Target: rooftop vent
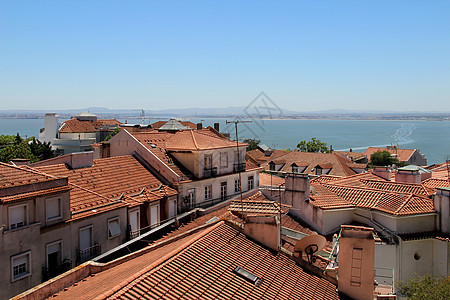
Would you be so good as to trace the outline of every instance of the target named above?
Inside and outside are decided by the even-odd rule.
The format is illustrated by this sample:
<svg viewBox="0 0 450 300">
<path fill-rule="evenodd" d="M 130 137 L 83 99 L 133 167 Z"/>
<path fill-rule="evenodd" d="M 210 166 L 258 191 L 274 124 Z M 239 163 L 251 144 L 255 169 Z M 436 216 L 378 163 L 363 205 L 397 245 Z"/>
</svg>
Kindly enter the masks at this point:
<svg viewBox="0 0 450 300">
<path fill-rule="evenodd" d="M 238 266 L 232 271 L 244 279 L 250 282 L 259 287 L 261 285 L 262 281 L 262 279 L 253 274 L 246 270 Z"/>
<path fill-rule="evenodd" d="M 156 148 L 156 145 L 152 143 L 148 143 L 152 148 Z"/>
</svg>

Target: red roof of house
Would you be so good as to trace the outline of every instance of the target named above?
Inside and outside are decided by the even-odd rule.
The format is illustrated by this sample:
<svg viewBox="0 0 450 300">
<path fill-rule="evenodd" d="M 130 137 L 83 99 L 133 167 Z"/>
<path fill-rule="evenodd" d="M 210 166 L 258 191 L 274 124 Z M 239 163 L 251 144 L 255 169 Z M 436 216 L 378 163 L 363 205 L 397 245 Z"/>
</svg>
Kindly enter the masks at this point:
<svg viewBox="0 0 450 300">
<path fill-rule="evenodd" d="M 195 123 L 188 121 L 178 121 L 178 122 L 187 127 L 189 127 L 196 130 L 197 126 Z M 158 129 L 162 126 L 166 124 L 169 121 L 158 121 L 152 124 L 151 124 L 154 129 Z"/>
<path fill-rule="evenodd" d="M 225 148 L 229 148 L 236 147 L 236 142 L 231 141 L 227 139 L 221 138 L 220 139 L 217 135 L 213 135 L 209 132 L 205 130 L 188 130 L 176 132 L 174 135 L 167 139 L 166 145 L 166 149 L 170 151 L 188 151 L 207 150 Z M 243 143 L 239 143 L 239 146 L 248 146 L 248 144 Z"/>
<path fill-rule="evenodd" d="M 450 179 L 442 179 L 430 178 L 422 182 L 422 185 L 426 186 L 426 187 L 434 189 L 442 187 L 450 187 Z"/>
<path fill-rule="evenodd" d="M 279 177 L 275 175 L 272 175 L 261 172 L 259 175 L 260 184 L 258 185 L 263 186 L 279 186 L 284 184 L 285 182 L 284 178 Z"/>
<path fill-rule="evenodd" d="M 417 149 L 401 149 L 397 148 L 393 149 L 392 148 L 388 149 L 389 148 L 373 147 L 369 147 L 364 153 L 367 157 L 370 162 L 370 155 L 374 153 L 380 151 L 387 151 L 391 153 L 391 155 L 397 155 L 397 159 L 400 161 L 404 162 L 408 161 L 413 154 L 416 150 Z"/>
<path fill-rule="evenodd" d="M 274 253 L 249 239 L 243 233 L 224 223 L 220 222 L 212 227 L 194 241 L 190 242 L 179 250 L 174 251 L 156 263 L 148 266 L 130 278 L 125 279 L 108 293 L 102 295 L 109 299 L 136 299 L 144 296 L 154 299 L 173 299 L 182 297 L 188 299 L 204 298 L 265 299 L 283 298 L 334 299 L 339 298 L 335 285 L 321 278 L 306 272 L 290 258 L 281 252 Z M 261 279 L 261 285 L 255 285 L 236 274 L 233 270 L 239 266 Z"/>
<path fill-rule="evenodd" d="M 50 181 L 56 179 L 52 176 L 49 176 L 45 174 L 40 174 L 27 169 L 0 162 L 0 189 L 19 186 L 32 184 L 45 182 Z"/>
<path fill-rule="evenodd" d="M 72 213 L 83 212 L 105 204 L 116 203 L 119 198 L 127 203 L 132 204 L 136 202 L 151 201 L 160 199 L 164 196 L 176 195 L 176 191 L 168 187 L 162 185 L 160 181 L 155 177 L 132 156 L 120 156 L 108 158 L 98 159 L 94 160 L 94 165 L 90 167 L 75 169 L 70 169 L 64 164 L 36 167 L 35 169 L 41 172 L 55 176 L 69 177 L 69 182 L 74 188 L 71 192 L 71 207 Z"/>
<path fill-rule="evenodd" d="M 115 119 L 100 119 L 96 121 L 89 121 L 87 120 L 83 121 L 74 118 L 64 121 L 59 130 L 60 133 L 74 133 L 91 132 L 102 131 L 113 130 L 109 127 L 120 127 L 118 126 L 123 123 Z"/>
<path fill-rule="evenodd" d="M 287 172 L 292 172 L 292 164 L 295 163 L 299 166 L 307 166 L 303 173 L 315 175 L 316 173 L 316 167 L 319 166 L 325 169 L 331 169 L 326 175 L 343 176 L 355 175 L 357 173 L 348 166 L 354 165 L 359 168 L 359 164 L 354 164 L 348 159 L 344 158 L 339 155 L 330 153 L 321 153 L 299 152 L 295 151 L 293 152 L 288 152 L 283 156 L 279 156 L 275 161 L 276 164 L 281 164 L 283 165 L 280 171 Z M 263 163 L 262 165 L 265 169 L 269 169 L 268 163 Z"/>
</svg>

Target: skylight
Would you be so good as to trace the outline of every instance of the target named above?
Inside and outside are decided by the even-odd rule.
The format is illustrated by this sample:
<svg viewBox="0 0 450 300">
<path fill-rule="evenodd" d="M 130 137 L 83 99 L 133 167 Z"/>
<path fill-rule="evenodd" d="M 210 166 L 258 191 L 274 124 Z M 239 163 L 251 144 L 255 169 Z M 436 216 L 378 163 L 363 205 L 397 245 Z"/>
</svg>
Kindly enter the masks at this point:
<svg viewBox="0 0 450 300">
<path fill-rule="evenodd" d="M 239 266 L 238 266 L 232 271 L 244 279 L 250 282 L 259 287 L 261 285 L 262 281 L 262 279 L 260 278 L 248 271 Z"/>
</svg>

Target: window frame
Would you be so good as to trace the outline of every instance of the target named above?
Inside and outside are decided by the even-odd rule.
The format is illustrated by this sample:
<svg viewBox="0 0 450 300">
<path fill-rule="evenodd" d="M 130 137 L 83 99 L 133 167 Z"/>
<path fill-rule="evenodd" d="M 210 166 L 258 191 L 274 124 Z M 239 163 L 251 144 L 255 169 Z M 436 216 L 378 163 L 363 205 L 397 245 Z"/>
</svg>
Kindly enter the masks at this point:
<svg viewBox="0 0 450 300">
<path fill-rule="evenodd" d="M 228 166 L 228 153 L 226 152 L 220 152 L 220 166 L 223 170 L 223 168 L 227 168 Z"/>
<path fill-rule="evenodd" d="M 27 226 L 29 223 L 28 203 L 21 203 L 23 204 L 12 205 L 8 207 L 8 229 L 11 230 L 22 228 Z M 23 225 L 19 227 L 11 228 L 11 209 L 15 208 L 19 208 L 17 207 L 24 207 L 25 209 L 24 217 L 25 221 Z M 17 222 L 15 225 L 18 224 Z"/>
<path fill-rule="evenodd" d="M 204 191 L 205 189 L 205 200 L 212 199 L 212 184 L 208 185 L 206 185 Z"/>
<path fill-rule="evenodd" d="M 25 252 L 12 256 L 11 255 L 10 262 L 11 282 L 14 282 L 23 279 L 32 275 L 31 253 L 31 250 Z M 22 257 L 24 256 L 28 257 L 27 258 L 27 263 L 26 268 L 27 266 L 27 272 L 18 274 L 17 276 L 14 276 L 14 268 L 16 267 L 14 264 L 14 260 Z"/>
<path fill-rule="evenodd" d="M 254 182 L 255 184 L 254 180 L 254 176 L 250 176 L 246 179 L 248 179 L 248 188 L 249 192 L 250 190 L 254 189 L 255 185 Z"/>
<path fill-rule="evenodd" d="M 60 197 L 56 197 L 46 198 L 45 201 L 45 207 L 46 221 L 49 222 L 56 220 L 62 219 L 63 218 L 62 207 L 62 197 L 58 196 Z M 48 208 L 48 202 L 56 199 L 58 200 L 58 204 L 59 216 L 51 217 L 48 216 L 48 211 L 47 206 Z"/>
<path fill-rule="evenodd" d="M 236 193 L 240 192 L 239 187 L 241 184 L 240 185 L 240 181 L 239 179 L 235 179 L 234 182 L 235 182 L 234 186 L 235 184 L 235 193 Z"/>
<path fill-rule="evenodd" d="M 78 241 L 79 250 L 82 251 L 91 248 L 95 245 L 94 240 L 94 234 L 93 227 L 94 227 L 91 223 L 91 225 L 84 226 L 79 228 L 79 232 L 78 237 L 79 243 Z M 86 229 L 90 229 L 90 240 L 91 244 L 90 247 L 83 249 L 81 249 L 81 231 L 86 230 Z"/>
<path fill-rule="evenodd" d="M 120 217 L 118 216 L 110 218 L 107 221 L 107 230 L 108 230 L 107 234 L 108 236 L 108 240 L 111 239 L 113 239 L 121 236 L 122 232 L 120 226 Z M 119 229 L 119 233 L 115 235 L 111 236 L 110 233 L 110 224 L 117 221 Z"/>
</svg>

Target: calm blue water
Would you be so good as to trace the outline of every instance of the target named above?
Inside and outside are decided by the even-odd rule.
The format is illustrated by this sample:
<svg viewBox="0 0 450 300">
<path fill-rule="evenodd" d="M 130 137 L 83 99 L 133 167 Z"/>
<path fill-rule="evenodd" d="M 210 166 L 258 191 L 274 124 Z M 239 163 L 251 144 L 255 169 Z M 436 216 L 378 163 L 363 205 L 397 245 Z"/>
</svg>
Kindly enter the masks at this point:
<svg viewBox="0 0 450 300">
<path fill-rule="evenodd" d="M 313 136 L 331 145 L 336 150 L 347 150 L 351 148 L 356 151 L 364 152 L 370 146 L 384 146 L 397 143 L 401 148 L 418 148 L 427 158 L 429 164 L 444 162 L 450 155 L 450 122 L 428 121 L 371 121 L 349 120 L 253 120 L 252 123 L 239 124 L 239 138 L 258 138 L 263 143 L 273 148 L 281 149 L 286 148 L 294 149 L 300 140 L 308 140 Z M 0 119 L 0 134 L 14 134 L 18 132 L 22 136 L 38 136 L 39 130 L 44 124 L 44 119 Z M 234 125 L 227 125 L 224 119 L 197 119 L 193 118 L 189 120 L 195 123 L 202 122 L 204 126 L 212 125 L 216 122 L 220 123 L 221 132 L 230 132 L 234 138 Z"/>
</svg>

